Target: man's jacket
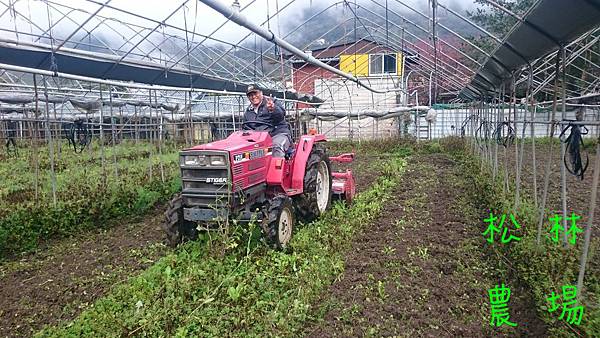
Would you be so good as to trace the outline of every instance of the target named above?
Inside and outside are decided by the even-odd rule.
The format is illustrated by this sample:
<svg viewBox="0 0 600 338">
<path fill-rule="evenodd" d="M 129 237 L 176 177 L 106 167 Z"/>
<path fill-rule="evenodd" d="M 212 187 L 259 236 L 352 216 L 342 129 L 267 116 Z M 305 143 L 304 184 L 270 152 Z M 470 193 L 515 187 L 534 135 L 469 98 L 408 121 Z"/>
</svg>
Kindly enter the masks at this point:
<svg viewBox="0 0 600 338">
<path fill-rule="evenodd" d="M 272 125 L 272 127 L 259 123 L 248 123 L 245 128 L 261 131 L 269 131 L 271 136 L 284 133 L 291 134 L 289 124 L 286 122 L 285 117 L 286 112 L 283 106 L 275 99 L 273 99 L 274 103 L 274 109 L 272 112 L 267 109 L 267 98 L 263 96 L 263 100 L 256 110 L 252 104 L 249 105 L 244 114 L 244 122 L 250 122 L 255 121 L 264 122 Z"/>
</svg>

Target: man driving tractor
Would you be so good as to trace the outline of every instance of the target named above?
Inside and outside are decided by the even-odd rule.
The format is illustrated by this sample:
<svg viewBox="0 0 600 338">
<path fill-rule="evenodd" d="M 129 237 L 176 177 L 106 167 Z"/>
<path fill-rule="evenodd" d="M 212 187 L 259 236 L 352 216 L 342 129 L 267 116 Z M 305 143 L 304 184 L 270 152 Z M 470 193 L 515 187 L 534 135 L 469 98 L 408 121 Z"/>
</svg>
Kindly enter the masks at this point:
<svg viewBox="0 0 600 338">
<path fill-rule="evenodd" d="M 254 85 L 250 85 L 247 89 L 246 93 L 250 103 L 244 114 L 244 128 L 260 131 L 269 131 L 272 138 L 273 148 L 272 153 L 272 157 L 277 158 L 283 158 L 286 151 L 292 143 L 290 127 L 285 118 L 286 111 L 282 105 L 271 97 L 265 97 L 260 89 Z"/>
<path fill-rule="evenodd" d="M 179 155 L 179 164 L 181 171 L 182 190 L 169 203 L 163 226 L 168 244 L 174 246 L 184 240 L 197 238 L 199 231 L 219 229 L 231 220 L 246 222 L 258 221 L 268 243 L 279 249 L 286 249 L 291 238 L 296 217 L 309 222 L 320 216 L 330 205 L 333 194 L 350 203 L 355 193 L 355 187 L 351 169 L 344 172 L 331 172 L 331 161 L 349 163 L 355 158 L 353 153 L 330 157 L 327 152 L 325 135 L 319 134 L 300 135 L 297 145 L 292 145 L 290 127 L 286 121 L 284 107 L 271 97 L 264 97 L 261 90 L 253 85 L 246 89 L 250 104 L 244 114 L 243 130 L 235 131 L 225 139 L 198 145 L 182 150 Z M 291 147 L 293 152 L 285 153 Z"/>
</svg>

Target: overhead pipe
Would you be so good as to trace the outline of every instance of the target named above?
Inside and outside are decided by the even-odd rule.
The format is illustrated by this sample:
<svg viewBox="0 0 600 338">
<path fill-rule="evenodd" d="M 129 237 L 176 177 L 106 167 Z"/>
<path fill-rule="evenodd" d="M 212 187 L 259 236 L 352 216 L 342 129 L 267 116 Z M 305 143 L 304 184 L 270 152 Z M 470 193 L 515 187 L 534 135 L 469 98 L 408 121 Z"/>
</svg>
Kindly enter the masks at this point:
<svg viewBox="0 0 600 338">
<path fill-rule="evenodd" d="M 391 90 L 381 90 L 375 89 L 366 84 L 365 84 L 356 77 L 344 72 L 321 61 L 320 61 L 284 40 L 278 37 L 272 32 L 251 22 L 238 12 L 218 0 L 198 0 L 223 15 L 229 20 L 234 22 L 246 28 L 267 40 L 274 43 L 284 49 L 290 52 L 296 56 L 311 64 L 329 71 L 353 82 L 372 92 L 381 94 L 391 92 L 404 91 L 400 88 Z"/>
</svg>

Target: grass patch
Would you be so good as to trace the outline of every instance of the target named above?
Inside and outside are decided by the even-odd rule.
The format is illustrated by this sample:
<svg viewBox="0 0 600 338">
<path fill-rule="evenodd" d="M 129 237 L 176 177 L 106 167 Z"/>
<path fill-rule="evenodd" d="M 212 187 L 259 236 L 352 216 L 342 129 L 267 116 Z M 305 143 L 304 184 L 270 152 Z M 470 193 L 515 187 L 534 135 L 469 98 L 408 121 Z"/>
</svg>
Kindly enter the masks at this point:
<svg viewBox="0 0 600 338">
<path fill-rule="evenodd" d="M 53 238 L 67 237 L 83 230 L 94 227 L 105 226 L 117 217 L 143 213 L 160 201 L 168 198 L 180 188 L 180 181 L 178 175 L 177 154 L 174 147 L 160 157 L 152 144 L 122 144 L 105 150 L 105 164 L 103 169 L 100 158 L 94 157 L 98 150 L 76 154 L 70 149 L 65 149 L 56 159 L 56 204 L 53 203 L 47 146 L 39 149 L 38 158 L 40 169 L 38 180 L 38 199 L 35 198 L 35 172 L 32 165 L 33 150 L 29 149 L 21 149 L 18 157 L 0 163 L 0 179 L 3 183 L 0 189 L 0 258 L 34 250 L 43 241 Z M 165 181 L 163 183 L 159 169 L 163 165 Z M 113 162 L 113 151 L 117 161 Z M 116 169 L 118 176 L 114 175 Z"/>
</svg>

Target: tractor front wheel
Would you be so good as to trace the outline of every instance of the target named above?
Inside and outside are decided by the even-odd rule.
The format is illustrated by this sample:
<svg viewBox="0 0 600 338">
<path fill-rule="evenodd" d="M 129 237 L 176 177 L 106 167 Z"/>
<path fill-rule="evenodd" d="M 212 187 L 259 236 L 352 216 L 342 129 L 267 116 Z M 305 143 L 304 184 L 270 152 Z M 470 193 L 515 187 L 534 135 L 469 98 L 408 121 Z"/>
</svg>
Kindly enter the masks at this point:
<svg viewBox="0 0 600 338">
<path fill-rule="evenodd" d="M 332 197 L 332 188 L 331 169 L 329 157 L 326 152 L 323 146 L 319 144 L 315 144 L 311 152 L 306 165 L 303 186 L 303 192 L 297 199 L 298 212 L 304 220 L 311 221 L 320 216 L 323 212 L 329 208 Z"/>
<path fill-rule="evenodd" d="M 163 224 L 163 229 L 166 235 L 166 244 L 171 247 L 175 247 L 185 240 L 193 240 L 197 238 L 198 232 L 196 228 L 197 226 L 194 222 L 186 221 L 183 216 L 183 202 L 181 194 L 177 194 L 169 203 L 168 207 L 164 214 L 165 216 L 165 220 Z"/>
<path fill-rule="evenodd" d="M 294 221 L 294 210 L 291 198 L 285 195 L 277 195 L 270 201 L 267 214 L 264 221 L 266 225 L 265 229 L 268 242 L 276 248 L 282 250 L 287 248 L 292 236 Z"/>
</svg>

